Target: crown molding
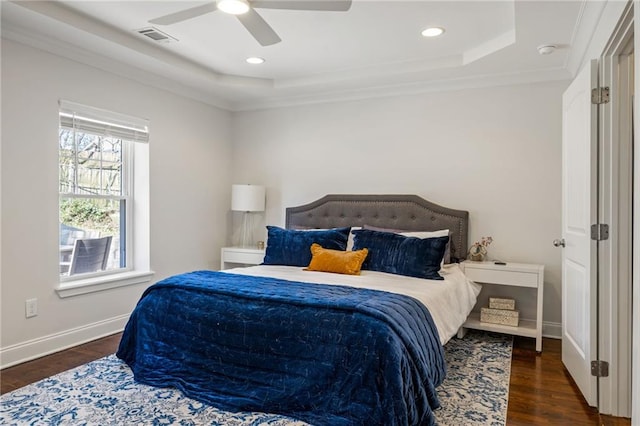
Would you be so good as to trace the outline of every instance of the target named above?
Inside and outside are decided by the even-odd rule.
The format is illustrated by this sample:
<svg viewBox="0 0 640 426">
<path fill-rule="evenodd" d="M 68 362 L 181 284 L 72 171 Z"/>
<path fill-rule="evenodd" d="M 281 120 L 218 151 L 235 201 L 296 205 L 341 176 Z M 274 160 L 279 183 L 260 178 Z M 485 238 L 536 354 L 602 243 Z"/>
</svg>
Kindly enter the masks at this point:
<svg viewBox="0 0 640 426">
<path fill-rule="evenodd" d="M 600 2 L 591 2 L 587 0 L 583 0 L 579 14 L 572 36 L 570 44 L 571 49 L 565 63 L 565 67 L 570 73 L 572 77 L 576 75 L 581 66 L 584 62 L 586 53 L 591 42 L 594 33 L 605 7 L 606 3 Z"/>
<path fill-rule="evenodd" d="M 280 96 L 274 96 L 263 99 L 253 99 L 244 101 L 232 102 L 231 110 L 237 112 L 262 110 L 327 103 L 356 101 L 389 97 L 408 96 L 429 93 L 477 89 L 481 88 L 540 83 L 558 81 L 564 81 L 568 84 L 572 77 L 565 68 L 554 68 L 540 71 L 514 73 L 499 75 L 487 75 L 464 78 L 432 80 L 390 85 L 384 85 L 353 89 L 328 90 L 321 93 L 316 93 L 308 95 Z"/>
</svg>

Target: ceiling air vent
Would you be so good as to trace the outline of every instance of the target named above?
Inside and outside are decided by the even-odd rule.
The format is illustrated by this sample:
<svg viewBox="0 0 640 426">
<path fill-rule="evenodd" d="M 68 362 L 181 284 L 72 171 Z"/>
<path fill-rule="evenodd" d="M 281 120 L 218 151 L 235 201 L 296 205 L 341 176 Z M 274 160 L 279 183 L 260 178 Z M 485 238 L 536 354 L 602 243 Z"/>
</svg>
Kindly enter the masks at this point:
<svg viewBox="0 0 640 426">
<path fill-rule="evenodd" d="M 143 29 L 135 30 L 140 34 L 153 40 L 159 42 L 168 42 L 177 41 L 177 39 L 153 27 L 148 27 Z"/>
</svg>

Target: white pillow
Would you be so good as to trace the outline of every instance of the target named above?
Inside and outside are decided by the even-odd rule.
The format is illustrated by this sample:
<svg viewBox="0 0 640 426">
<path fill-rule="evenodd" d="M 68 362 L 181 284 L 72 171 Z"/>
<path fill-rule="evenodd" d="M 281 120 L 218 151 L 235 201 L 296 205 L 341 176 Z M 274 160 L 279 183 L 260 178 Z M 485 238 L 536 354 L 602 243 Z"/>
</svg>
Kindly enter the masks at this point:
<svg viewBox="0 0 640 426">
<path fill-rule="evenodd" d="M 356 227 L 351 227 L 348 238 L 346 249 L 346 251 L 351 251 L 353 250 L 354 242 L 354 236 L 353 231 L 356 230 L 360 230 L 363 228 L 358 226 Z"/>
<path fill-rule="evenodd" d="M 430 238 L 435 238 L 440 237 L 449 236 L 449 229 L 444 229 L 442 230 L 433 231 L 427 232 L 428 231 L 412 232 L 400 232 L 399 234 L 404 236 L 411 237 L 415 237 L 423 239 Z"/>
</svg>

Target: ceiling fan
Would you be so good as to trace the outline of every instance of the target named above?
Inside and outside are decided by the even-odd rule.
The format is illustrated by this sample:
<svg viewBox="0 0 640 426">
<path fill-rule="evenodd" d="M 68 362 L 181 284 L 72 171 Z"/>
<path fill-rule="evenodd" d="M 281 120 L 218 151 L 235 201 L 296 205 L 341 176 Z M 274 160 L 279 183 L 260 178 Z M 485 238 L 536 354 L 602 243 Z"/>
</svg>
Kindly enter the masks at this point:
<svg viewBox="0 0 640 426">
<path fill-rule="evenodd" d="M 149 21 L 151 24 L 168 25 L 176 23 L 200 16 L 218 10 L 235 15 L 241 23 L 262 46 L 269 46 L 277 43 L 282 40 L 269 25 L 253 8 L 325 11 L 348 11 L 351 6 L 352 0 L 212 0 L 205 4 L 160 17 Z"/>
</svg>

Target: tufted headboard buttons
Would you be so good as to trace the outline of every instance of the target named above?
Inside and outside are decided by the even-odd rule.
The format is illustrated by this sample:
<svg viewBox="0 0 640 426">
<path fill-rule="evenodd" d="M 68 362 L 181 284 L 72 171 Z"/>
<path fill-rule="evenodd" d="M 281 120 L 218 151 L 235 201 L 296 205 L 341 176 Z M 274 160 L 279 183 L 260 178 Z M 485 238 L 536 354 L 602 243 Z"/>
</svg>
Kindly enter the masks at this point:
<svg viewBox="0 0 640 426">
<path fill-rule="evenodd" d="M 467 254 L 468 236 L 468 211 L 451 209 L 438 205 L 415 195 L 366 195 L 332 194 L 305 205 L 286 208 L 286 228 L 327 228 L 370 225 L 378 227 L 400 229 L 410 231 L 432 231 L 447 229 L 451 230 L 451 256 L 458 261 L 463 260 Z"/>
</svg>

